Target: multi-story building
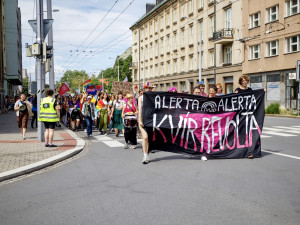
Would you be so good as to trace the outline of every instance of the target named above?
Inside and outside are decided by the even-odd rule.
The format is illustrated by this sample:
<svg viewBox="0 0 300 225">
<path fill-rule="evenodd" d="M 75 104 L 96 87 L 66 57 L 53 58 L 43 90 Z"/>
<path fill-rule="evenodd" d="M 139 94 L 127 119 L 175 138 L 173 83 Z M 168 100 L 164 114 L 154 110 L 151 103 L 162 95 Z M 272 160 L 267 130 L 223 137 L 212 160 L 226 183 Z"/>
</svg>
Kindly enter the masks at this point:
<svg viewBox="0 0 300 225">
<path fill-rule="evenodd" d="M 4 4 L 4 0 L 0 0 L 0 112 L 2 112 L 3 111 L 4 103 L 5 92 L 4 87 L 4 82 L 6 71 L 6 63 L 5 61 L 6 57 L 5 38 L 5 15 Z"/>
<path fill-rule="evenodd" d="M 243 51 L 243 43 L 237 40 L 242 39 L 242 1 L 234 1 L 224 0 L 217 3 L 213 0 L 157 0 L 155 4 L 146 4 L 146 13 L 130 28 L 133 34 L 132 57 L 132 75 L 134 84 L 142 84 L 144 76 L 146 82 L 151 82 L 157 86 L 156 90 L 161 91 L 166 91 L 172 86 L 178 87 L 179 91 L 186 89 L 192 92 L 193 87 L 199 83 L 199 52 L 201 52 L 202 59 L 201 68 L 202 75 L 201 79 L 206 85 L 208 91 L 209 84 L 221 83 L 225 93 L 232 93 L 235 88 L 238 87 L 238 78 L 242 73 Z M 200 51 L 200 32 L 202 35 L 201 47 Z M 216 75 L 216 83 L 214 79 Z"/>
<path fill-rule="evenodd" d="M 4 84 L 5 95 L 10 95 L 10 96 L 14 95 L 13 86 L 20 85 L 22 84 L 22 50 L 21 27 L 21 14 L 20 9 L 18 6 L 18 0 L 4 0 L 5 14 L 5 31 L 6 61 L 6 74 Z"/>
<path fill-rule="evenodd" d="M 266 103 L 278 102 L 287 108 L 295 108 L 297 103 L 298 84 L 294 79 L 290 79 L 296 71 L 296 61 L 300 59 L 300 0 L 268 0 L 264 1 L 258 0 L 244 0 L 242 9 L 243 15 L 243 37 L 245 53 L 243 67 L 243 73 L 249 75 L 252 88 L 266 88 Z"/>
</svg>

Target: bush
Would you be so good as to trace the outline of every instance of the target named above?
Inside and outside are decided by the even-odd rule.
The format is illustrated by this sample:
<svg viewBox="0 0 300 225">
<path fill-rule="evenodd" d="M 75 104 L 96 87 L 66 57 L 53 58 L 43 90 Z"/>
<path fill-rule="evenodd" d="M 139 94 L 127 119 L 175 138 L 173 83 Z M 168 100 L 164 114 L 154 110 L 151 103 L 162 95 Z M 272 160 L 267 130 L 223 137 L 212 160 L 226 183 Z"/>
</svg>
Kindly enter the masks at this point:
<svg viewBox="0 0 300 225">
<path fill-rule="evenodd" d="M 279 114 L 280 110 L 280 104 L 278 103 L 274 103 L 270 104 L 265 110 L 265 113 L 268 114 Z"/>
</svg>

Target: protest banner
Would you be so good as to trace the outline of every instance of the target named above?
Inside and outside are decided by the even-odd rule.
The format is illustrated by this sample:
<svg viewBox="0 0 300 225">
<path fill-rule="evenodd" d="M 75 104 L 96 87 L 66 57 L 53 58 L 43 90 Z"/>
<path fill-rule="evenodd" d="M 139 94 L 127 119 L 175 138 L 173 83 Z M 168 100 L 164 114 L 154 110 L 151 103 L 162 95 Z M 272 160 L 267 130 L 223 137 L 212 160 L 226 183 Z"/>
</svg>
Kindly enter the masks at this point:
<svg viewBox="0 0 300 225">
<path fill-rule="evenodd" d="M 154 149 L 179 153 L 185 153 L 195 155 L 205 155 L 211 158 L 243 158 L 252 154 L 257 157 L 261 155 L 261 144 L 260 137 L 263 127 L 264 117 L 265 113 L 264 109 L 264 98 L 265 92 L 261 89 L 238 94 L 231 94 L 210 98 L 199 96 L 179 93 L 159 92 L 146 92 L 143 96 L 143 123 L 149 136 L 150 149 Z"/>
<path fill-rule="evenodd" d="M 130 92 L 134 91 L 132 89 L 132 83 L 130 82 L 114 81 L 113 80 L 112 87 L 112 92 L 114 93 L 118 93 L 120 91 L 124 93 L 125 91 Z"/>
<path fill-rule="evenodd" d="M 68 92 L 69 90 L 70 92 L 70 89 L 66 81 L 60 88 L 59 90 L 59 94 L 62 96 Z"/>
</svg>

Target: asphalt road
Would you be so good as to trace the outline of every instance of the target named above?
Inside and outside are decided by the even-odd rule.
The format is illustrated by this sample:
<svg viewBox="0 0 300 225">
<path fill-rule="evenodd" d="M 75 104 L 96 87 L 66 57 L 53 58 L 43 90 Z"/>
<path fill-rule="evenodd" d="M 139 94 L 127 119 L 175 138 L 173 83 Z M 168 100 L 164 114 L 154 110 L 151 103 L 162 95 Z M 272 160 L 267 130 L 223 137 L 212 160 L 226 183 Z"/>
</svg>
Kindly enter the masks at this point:
<svg viewBox="0 0 300 225">
<path fill-rule="evenodd" d="M 285 136 L 266 134 L 267 138 L 262 138 L 262 149 L 268 149 L 261 158 L 252 160 L 245 159 L 219 160 L 209 160 L 205 162 L 195 158 L 163 152 L 157 152 L 151 155 L 152 160 L 150 164 L 146 165 L 141 164 L 142 156 L 141 147 L 135 150 L 126 150 L 120 147 L 110 147 L 94 138 L 94 142 L 89 142 L 89 149 L 82 157 L 60 166 L 35 175 L 0 186 L 0 225 L 28 224 L 32 225 L 65 224 L 140 224 L 218 224 L 222 225 L 229 224 L 268 224 L 277 225 L 300 224 L 300 157 L 300 149 L 299 144 L 300 132 L 295 129 L 295 136 Z M 276 126 L 300 126 L 300 120 L 290 119 L 266 118 L 264 126 L 272 129 Z M 117 138 L 122 143 L 123 137 Z M 277 155 L 269 152 L 283 154 Z"/>
</svg>

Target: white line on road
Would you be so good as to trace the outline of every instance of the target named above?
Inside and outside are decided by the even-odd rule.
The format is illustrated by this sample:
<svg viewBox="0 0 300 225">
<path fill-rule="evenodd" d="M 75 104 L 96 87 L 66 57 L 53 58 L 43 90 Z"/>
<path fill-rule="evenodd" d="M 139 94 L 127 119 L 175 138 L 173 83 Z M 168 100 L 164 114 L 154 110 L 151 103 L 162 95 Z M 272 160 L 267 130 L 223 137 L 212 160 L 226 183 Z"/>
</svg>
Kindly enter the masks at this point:
<svg viewBox="0 0 300 225">
<path fill-rule="evenodd" d="M 122 142 L 116 141 L 103 141 L 103 143 L 104 143 L 110 147 L 122 147 L 125 145 L 121 143 Z"/>
<path fill-rule="evenodd" d="M 280 126 L 273 126 L 273 127 L 282 129 L 294 131 L 298 131 L 299 134 L 300 132 L 300 128 L 296 127 L 292 127 Z"/>
<path fill-rule="evenodd" d="M 97 140 L 102 141 L 110 141 L 114 140 L 110 137 L 106 136 L 102 135 L 104 136 L 94 136 Z"/>
<path fill-rule="evenodd" d="M 280 129 L 278 128 L 271 128 L 265 127 L 263 128 L 265 132 L 265 130 L 269 131 L 280 132 L 278 133 L 282 132 L 281 133 L 283 132 L 295 134 L 299 133 L 300 135 L 300 130 L 293 130 L 289 128 Z M 294 129 L 296 129 L 295 127 Z"/>
<path fill-rule="evenodd" d="M 288 134 L 282 133 L 278 133 L 271 131 L 265 131 L 264 129 L 263 134 L 269 134 L 273 135 L 287 137 L 296 136 L 298 135 Z"/>
<path fill-rule="evenodd" d="M 290 158 L 296 159 L 300 160 L 300 157 L 290 155 L 281 153 L 278 153 L 266 150 L 261 150 L 264 152 L 265 152 L 277 155 Z"/>
<path fill-rule="evenodd" d="M 262 138 L 268 138 L 272 136 L 263 135 L 259 136 Z"/>
</svg>

